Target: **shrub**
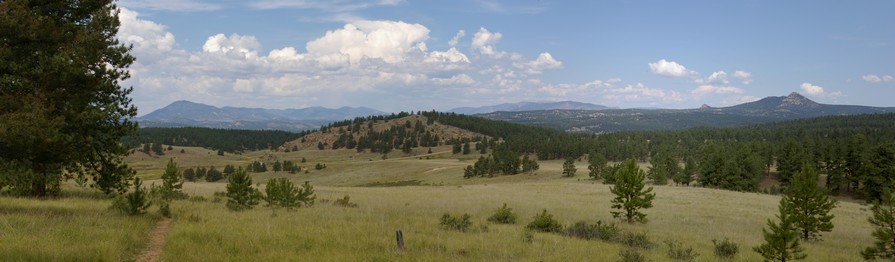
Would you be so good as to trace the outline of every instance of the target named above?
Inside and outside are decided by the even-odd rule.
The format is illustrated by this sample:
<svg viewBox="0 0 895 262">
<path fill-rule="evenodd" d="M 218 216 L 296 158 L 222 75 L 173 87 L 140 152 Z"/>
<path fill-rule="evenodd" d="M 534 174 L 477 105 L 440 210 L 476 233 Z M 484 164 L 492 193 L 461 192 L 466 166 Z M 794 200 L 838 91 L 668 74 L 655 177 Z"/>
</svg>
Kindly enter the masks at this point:
<svg viewBox="0 0 895 262">
<path fill-rule="evenodd" d="M 714 254 L 719 257 L 724 258 L 733 258 L 738 252 L 739 247 L 737 243 L 732 242 L 725 238 L 723 241 L 712 240 L 714 247 Z"/>
<path fill-rule="evenodd" d="M 338 199 L 333 202 L 333 205 L 336 206 L 347 207 L 356 208 L 359 206 L 355 203 L 350 202 L 350 197 L 347 193 L 342 199 Z"/>
<path fill-rule="evenodd" d="M 691 261 L 695 261 L 695 260 L 698 255 L 693 249 L 692 247 L 688 247 L 684 248 L 683 244 L 677 241 L 669 240 L 664 242 L 668 245 L 669 249 L 667 252 L 668 257 L 675 260 Z"/>
<path fill-rule="evenodd" d="M 135 178 L 134 183 L 134 191 L 119 196 L 114 199 L 111 208 L 128 215 L 137 215 L 144 214 L 150 205 L 150 198 L 147 192 L 143 189 L 141 181 L 139 178 Z"/>
<path fill-rule="evenodd" d="M 487 219 L 487 221 L 496 223 L 501 224 L 515 224 L 517 218 L 516 214 L 512 212 L 512 208 L 507 207 L 505 202 L 502 207 L 497 209 L 497 211 L 492 216 Z"/>
<path fill-rule="evenodd" d="M 619 242 L 629 247 L 634 248 L 650 249 L 650 248 L 654 247 L 654 243 L 652 243 L 646 233 L 642 233 L 626 232 L 619 237 Z"/>
<path fill-rule="evenodd" d="M 619 262 L 639 262 L 648 261 L 645 256 L 644 256 L 635 249 L 625 249 L 620 251 L 619 256 Z"/>
<path fill-rule="evenodd" d="M 440 224 L 444 229 L 449 230 L 454 230 L 462 232 L 467 232 L 472 225 L 472 223 L 470 220 L 470 216 L 468 214 L 464 214 L 459 217 L 454 217 L 447 213 L 445 213 L 440 220 Z"/>
<path fill-rule="evenodd" d="M 620 233 L 619 228 L 614 224 L 604 224 L 601 220 L 594 224 L 589 224 L 583 221 L 580 221 L 565 229 L 566 236 L 590 240 L 597 239 L 605 241 L 613 241 L 617 239 Z"/>
<path fill-rule="evenodd" d="M 271 179 L 266 186 L 265 191 L 266 195 L 262 198 L 267 202 L 266 206 L 274 208 L 281 207 L 287 208 L 287 210 L 291 210 L 292 208 L 300 206 L 299 195 L 299 189 L 290 181 L 286 178 L 277 178 L 275 179 Z"/>
<path fill-rule="evenodd" d="M 562 232 L 562 225 L 558 221 L 553 218 L 552 214 L 548 214 L 545 208 L 541 213 L 534 216 L 533 221 L 528 224 L 526 228 L 542 232 Z"/>
</svg>

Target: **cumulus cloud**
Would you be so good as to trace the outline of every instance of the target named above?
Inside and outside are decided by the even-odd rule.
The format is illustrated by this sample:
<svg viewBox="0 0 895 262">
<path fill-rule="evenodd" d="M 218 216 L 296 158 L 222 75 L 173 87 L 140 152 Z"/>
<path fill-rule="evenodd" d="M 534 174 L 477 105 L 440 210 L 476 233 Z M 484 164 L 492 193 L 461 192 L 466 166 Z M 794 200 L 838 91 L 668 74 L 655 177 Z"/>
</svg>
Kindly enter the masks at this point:
<svg viewBox="0 0 895 262">
<path fill-rule="evenodd" d="M 818 86 L 807 82 L 805 82 L 800 85 L 800 87 L 803 91 L 809 95 L 813 96 L 826 97 L 833 97 L 842 96 L 843 94 L 842 93 L 837 91 L 835 92 L 826 92 L 823 87 Z"/>
<path fill-rule="evenodd" d="M 450 46 L 454 47 L 455 46 L 458 44 L 460 39 L 465 36 L 465 31 L 463 30 L 459 30 L 455 36 L 448 42 Z"/>
<path fill-rule="evenodd" d="M 544 70 L 562 68 L 562 62 L 554 59 L 551 54 L 546 52 L 542 53 L 534 60 L 526 62 L 518 62 L 514 63 L 514 66 L 520 69 L 524 69 L 526 73 L 531 74 L 541 74 Z"/>
<path fill-rule="evenodd" d="M 428 56 L 426 57 L 425 62 L 433 63 L 440 62 L 458 63 L 462 62 L 465 63 L 469 63 L 470 61 L 466 55 L 458 51 L 455 47 L 452 47 L 448 50 L 443 52 L 441 51 L 436 51 L 430 52 Z"/>
<path fill-rule="evenodd" d="M 208 38 L 203 47 L 203 52 L 214 53 L 218 52 L 223 53 L 235 52 L 248 56 L 256 56 L 257 50 L 261 49 L 261 46 L 254 36 L 243 36 L 236 34 L 232 34 L 228 37 L 223 34 L 218 34 Z"/>
<path fill-rule="evenodd" d="M 738 70 L 736 71 L 735 71 L 733 76 L 736 78 L 741 80 L 743 84 L 749 85 L 752 81 L 752 75 L 750 72 Z"/>
<path fill-rule="evenodd" d="M 890 82 L 895 81 L 895 78 L 889 75 L 885 75 L 881 77 L 876 75 L 870 74 L 872 75 L 866 75 L 862 76 L 863 80 L 869 83 L 873 83 Z"/>
<path fill-rule="evenodd" d="M 727 78 L 728 76 L 725 71 L 716 71 L 718 72 L 714 72 L 702 82 L 707 83 L 722 83 L 726 84 L 730 82 Z"/>
<path fill-rule="evenodd" d="M 467 86 L 471 85 L 476 84 L 476 81 L 466 74 L 461 74 L 446 78 L 433 78 L 429 80 L 436 85 L 462 85 Z"/>
<path fill-rule="evenodd" d="M 310 55 L 319 57 L 346 56 L 352 64 L 356 64 L 363 58 L 377 58 L 389 63 L 396 63 L 404 61 L 410 52 L 426 52 L 425 42 L 429 37 L 429 31 L 426 27 L 419 24 L 410 24 L 398 21 L 359 21 L 351 24 L 346 24 L 342 29 L 329 31 L 322 37 L 307 43 L 306 47 Z"/>
<path fill-rule="evenodd" d="M 175 36 L 166 30 L 165 26 L 147 20 L 137 19 L 138 13 L 126 8 L 120 8 L 119 17 L 121 24 L 117 36 L 117 38 L 125 44 L 133 45 L 133 53 L 137 55 L 142 59 L 148 59 L 152 61 L 160 59 L 157 54 L 171 51 L 175 43 Z"/>
<path fill-rule="evenodd" d="M 498 32 L 494 33 L 489 32 L 486 28 L 482 27 L 474 35 L 471 44 L 471 48 L 475 50 L 484 55 L 493 56 L 500 56 L 503 54 L 495 50 L 494 45 L 502 39 L 502 34 Z"/>
<path fill-rule="evenodd" d="M 654 63 L 648 63 L 650 69 L 653 74 L 672 77 L 681 77 L 694 76 L 698 74 L 697 72 L 688 70 L 686 67 L 673 61 L 669 61 L 662 59 Z"/>
</svg>

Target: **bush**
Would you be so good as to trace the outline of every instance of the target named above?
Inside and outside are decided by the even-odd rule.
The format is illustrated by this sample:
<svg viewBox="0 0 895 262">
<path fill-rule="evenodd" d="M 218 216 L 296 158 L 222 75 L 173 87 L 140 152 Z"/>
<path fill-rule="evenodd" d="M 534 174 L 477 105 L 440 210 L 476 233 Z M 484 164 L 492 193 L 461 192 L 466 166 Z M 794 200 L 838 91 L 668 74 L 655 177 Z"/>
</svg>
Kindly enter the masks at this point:
<svg viewBox="0 0 895 262">
<path fill-rule="evenodd" d="M 632 248 L 636 248 L 649 249 L 654 247 L 654 243 L 652 243 L 646 233 L 640 233 L 626 232 L 619 237 L 619 242 L 627 246 Z"/>
<path fill-rule="evenodd" d="M 528 224 L 526 228 L 542 232 L 561 232 L 563 227 L 558 221 L 553 218 L 552 214 L 548 214 L 546 208 L 541 213 L 534 216 L 533 221 Z"/>
<path fill-rule="evenodd" d="M 594 224 L 589 224 L 583 221 L 580 221 L 565 229 L 566 236 L 590 240 L 597 239 L 605 241 L 613 241 L 617 239 L 620 233 L 619 228 L 614 224 L 604 224 L 601 220 Z"/>
<path fill-rule="evenodd" d="M 714 247 L 714 252 L 716 256 L 723 258 L 733 258 L 738 252 L 739 245 L 733 242 L 732 242 L 725 238 L 724 241 L 712 240 Z"/>
<path fill-rule="evenodd" d="M 444 229 L 449 230 L 454 230 L 462 232 L 467 232 L 472 225 L 469 214 L 464 214 L 459 217 L 454 217 L 447 213 L 445 213 L 440 220 L 440 224 Z"/>
<path fill-rule="evenodd" d="M 150 198 L 147 192 L 143 189 L 141 181 L 139 178 L 135 178 L 134 183 L 134 191 L 119 196 L 114 199 L 112 204 L 111 209 L 117 210 L 128 215 L 136 215 L 145 214 L 147 209 L 151 205 Z"/>
<path fill-rule="evenodd" d="M 348 207 L 352 208 L 356 208 L 359 206 L 355 203 L 350 202 L 350 197 L 347 193 L 342 199 L 338 199 L 333 202 L 334 207 L 335 206 Z"/>
<path fill-rule="evenodd" d="M 515 224 L 517 216 L 512 212 L 512 208 L 507 207 L 505 202 L 502 207 L 497 209 L 497 211 L 492 216 L 487 219 L 487 221 L 500 224 Z"/>
<path fill-rule="evenodd" d="M 692 247 L 684 248 L 683 244 L 677 241 L 670 240 L 665 242 L 669 248 L 667 252 L 668 257 L 675 260 L 691 261 L 695 261 L 698 254 L 694 251 Z"/>
<path fill-rule="evenodd" d="M 619 252 L 619 262 L 639 262 L 648 261 L 645 256 L 644 256 L 635 249 L 625 249 Z"/>
</svg>

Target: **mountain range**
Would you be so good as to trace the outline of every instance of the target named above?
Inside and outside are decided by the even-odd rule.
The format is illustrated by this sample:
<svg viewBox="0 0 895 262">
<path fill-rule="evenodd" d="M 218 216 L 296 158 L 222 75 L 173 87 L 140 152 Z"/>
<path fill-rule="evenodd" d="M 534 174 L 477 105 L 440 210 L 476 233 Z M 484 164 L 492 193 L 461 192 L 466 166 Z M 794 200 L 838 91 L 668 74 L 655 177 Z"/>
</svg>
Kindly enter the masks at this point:
<svg viewBox="0 0 895 262">
<path fill-rule="evenodd" d="M 696 109 L 619 109 L 598 105 L 571 101 L 553 102 L 530 102 L 510 103 L 480 107 L 464 107 L 452 109 L 455 113 L 468 114 L 491 119 L 547 127 L 572 132 L 609 132 L 643 130 L 676 130 L 697 127 L 733 127 L 772 122 L 832 115 L 850 115 L 895 112 L 895 107 L 876 107 L 849 105 L 833 105 L 817 103 L 797 93 L 792 93 L 787 96 L 772 96 L 756 101 L 728 107 L 712 107 L 705 105 Z M 229 107 L 218 107 L 186 101 L 176 101 L 170 105 L 135 119 L 143 127 L 204 127 L 230 129 L 281 130 L 295 132 L 312 129 L 333 122 L 373 115 L 383 115 L 387 112 L 365 107 L 343 107 L 336 109 L 313 107 L 298 109 L 272 109 Z"/>
<path fill-rule="evenodd" d="M 465 114 L 469 115 L 491 113 L 501 111 L 525 111 L 548 110 L 597 110 L 610 109 L 610 107 L 586 103 L 571 101 L 561 101 L 559 102 L 529 102 L 507 103 L 489 106 L 475 107 L 462 107 L 451 109 L 450 112 L 454 112 L 460 114 Z"/>
<path fill-rule="evenodd" d="M 568 131 L 595 132 L 606 132 L 648 130 L 676 130 L 697 127 L 733 127 L 772 122 L 835 115 L 851 115 L 895 112 L 894 107 L 876 107 L 849 105 L 831 105 L 817 103 L 797 93 L 792 93 L 787 96 L 772 96 L 753 102 L 727 107 L 716 108 L 705 105 L 697 109 L 615 109 L 593 110 L 546 110 L 515 112 L 496 112 L 476 115 L 487 118 L 546 127 Z"/>
<path fill-rule="evenodd" d="M 343 107 L 336 109 L 332 109 L 321 107 L 311 107 L 299 109 L 273 109 L 230 107 L 218 107 L 187 101 L 177 101 L 167 106 L 135 119 L 143 127 L 204 127 L 230 129 L 270 130 L 281 130 L 294 132 L 316 128 L 323 124 L 357 117 L 373 115 L 381 115 L 387 113 L 378 110 L 364 107 Z"/>
</svg>

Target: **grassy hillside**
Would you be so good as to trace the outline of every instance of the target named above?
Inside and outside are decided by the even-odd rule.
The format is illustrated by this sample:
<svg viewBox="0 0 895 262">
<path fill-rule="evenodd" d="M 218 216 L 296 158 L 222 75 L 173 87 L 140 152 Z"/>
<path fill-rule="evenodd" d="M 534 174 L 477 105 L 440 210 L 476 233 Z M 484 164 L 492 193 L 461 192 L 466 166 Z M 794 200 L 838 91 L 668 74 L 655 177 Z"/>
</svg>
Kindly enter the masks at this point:
<svg viewBox="0 0 895 262">
<path fill-rule="evenodd" d="M 384 161 L 376 154 L 359 154 L 352 150 L 306 150 L 294 152 L 255 151 L 244 154 L 220 156 L 197 148 L 185 148 L 183 155 L 173 154 L 182 167 L 233 164 L 243 165 L 257 158 L 307 159 L 306 167 L 325 162 L 327 169 L 294 174 L 268 172 L 250 174 L 262 185 L 268 178 L 287 177 L 297 183 L 310 180 L 317 190 L 318 201 L 315 206 L 288 212 L 259 206 L 247 212 L 231 212 L 224 207 L 225 199 L 212 194 L 225 191 L 225 183 L 187 182 L 183 191 L 207 199 L 203 201 L 178 200 L 173 203 L 174 217 L 162 256 L 162 261 L 271 261 L 294 260 L 335 261 L 435 261 L 458 260 L 487 261 L 614 261 L 624 247 L 620 244 L 569 238 L 555 234 L 535 233 L 531 242 L 523 241 L 524 227 L 536 213 L 546 209 L 565 225 L 580 221 L 611 221 L 609 186 L 583 179 L 586 163 L 578 162 L 578 177 L 561 178 L 561 161 L 542 161 L 538 173 L 493 178 L 462 179 L 462 167 L 473 162 L 477 155 L 450 155 L 450 147 L 438 147 L 433 155 L 417 152 L 404 155 L 394 154 Z M 32 260 L 128 260 L 145 248 L 148 229 L 158 219 L 153 215 L 133 218 L 107 211 L 110 201 L 88 194 L 69 194 L 61 199 L 37 200 L 0 197 L 0 224 L 13 229 L 0 231 L 0 256 Z M 639 251 L 653 261 L 667 261 L 665 240 L 675 240 L 692 247 L 700 254 L 698 261 L 714 261 L 711 240 L 728 238 L 740 245 L 740 252 L 733 261 L 755 261 L 761 258 L 750 249 L 762 241 L 761 229 L 776 213 L 779 196 L 690 187 L 656 186 L 657 199 L 654 208 L 646 210 L 649 222 L 643 225 L 619 224 L 624 231 L 646 232 L 656 248 Z M 860 259 L 858 251 L 872 242 L 868 207 L 844 200 L 834 211 L 834 230 L 824 235 L 824 241 L 805 243 L 809 261 L 852 261 Z M 474 225 L 472 232 L 464 233 L 442 230 L 438 224 L 439 217 L 446 212 L 456 215 L 470 213 Z M 168 156 L 157 158 L 132 156 L 131 162 L 151 184 L 161 171 Z M 517 225 L 491 225 L 485 220 L 504 202 L 520 216 Z M 349 195 L 359 208 L 335 207 L 330 201 Z M 403 229 L 406 245 L 404 253 L 395 251 L 395 232 Z M 384 187 L 391 181 L 393 185 L 408 184 L 412 186 Z M 65 192 L 81 192 L 68 185 Z"/>
</svg>

